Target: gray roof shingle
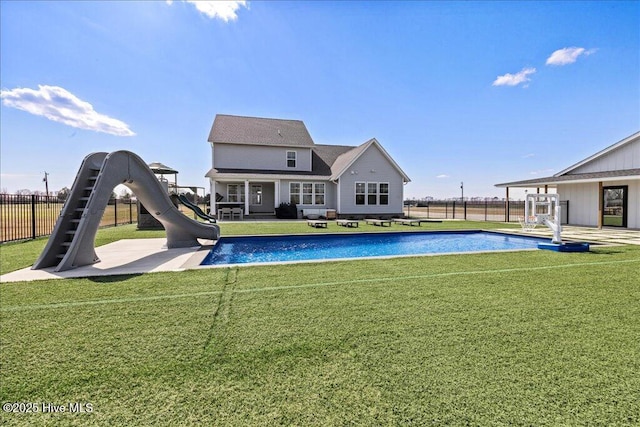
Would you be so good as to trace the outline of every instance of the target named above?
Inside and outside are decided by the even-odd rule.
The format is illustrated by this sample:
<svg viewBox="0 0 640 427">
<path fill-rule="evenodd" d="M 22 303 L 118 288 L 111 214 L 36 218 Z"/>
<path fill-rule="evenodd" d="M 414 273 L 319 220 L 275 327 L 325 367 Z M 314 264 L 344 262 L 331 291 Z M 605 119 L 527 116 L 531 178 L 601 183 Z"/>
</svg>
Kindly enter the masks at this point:
<svg viewBox="0 0 640 427">
<path fill-rule="evenodd" d="M 300 147 L 311 147 L 315 145 L 303 121 L 237 116 L 218 114 L 215 118 L 208 138 L 208 142 L 220 143 L 270 145 Z"/>
<path fill-rule="evenodd" d="M 616 178 L 623 178 L 640 175 L 640 169 L 629 169 L 625 170 L 620 170 L 600 172 L 573 174 L 566 174 L 559 176 L 553 176 L 541 178 L 496 184 L 495 187 L 523 187 L 548 184 L 555 184 L 576 181 L 595 181 L 599 179 Z"/>
</svg>

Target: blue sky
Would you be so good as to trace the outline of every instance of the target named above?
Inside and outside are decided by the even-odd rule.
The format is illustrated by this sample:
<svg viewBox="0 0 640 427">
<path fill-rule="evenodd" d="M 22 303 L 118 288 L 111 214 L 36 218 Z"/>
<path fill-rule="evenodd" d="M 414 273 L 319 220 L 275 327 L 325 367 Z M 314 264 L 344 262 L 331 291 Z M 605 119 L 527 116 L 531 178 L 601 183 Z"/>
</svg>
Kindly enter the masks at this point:
<svg viewBox="0 0 640 427">
<path fill-rule="evenodd" d="M 405 187 L 405 197 L 459 197 L 461 181 L 465 183 L 465 196 L 505 196 L 494 184 L 551 175 L 640 130 L 640 2 L 265 2 L 191 2 L 177 1 L 47 2 L 1 1 L 1 60 L 1 188 L 13 192 L 20 189 L 45 190 L 41 179 L 46 169 L 52 191 L 71 185 L 83 157 L 94 151 L 132 150 L 149 162 L 159 161 L 179 170 L 178 184 L 209 187 L 204 175 L 212 165 L 207 135 L 216 113 L 303 120 L 316 144 L 358 145 L 375 136 L 413 181 Z"/>
</svg>

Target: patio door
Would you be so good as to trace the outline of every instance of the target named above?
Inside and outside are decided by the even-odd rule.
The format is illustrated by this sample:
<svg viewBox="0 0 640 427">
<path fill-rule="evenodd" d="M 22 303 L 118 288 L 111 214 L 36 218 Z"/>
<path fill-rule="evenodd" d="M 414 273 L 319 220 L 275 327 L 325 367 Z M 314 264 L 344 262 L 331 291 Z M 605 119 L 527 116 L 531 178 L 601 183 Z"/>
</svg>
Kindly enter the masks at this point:
<svg viewBox="0 0 640 427">
<path fill-rule="evenodd" d="M 602 226 L 627 227 L 627 218 L 628 186 L 612 186 L 608 187 L 603 187 L 603 193 Z"/>
<path fill-rule="evenodd" d="M 250 187 L 250 205 L 262 205 L 262 185 L 258 184 L 251 184 Z"/>
</svg>

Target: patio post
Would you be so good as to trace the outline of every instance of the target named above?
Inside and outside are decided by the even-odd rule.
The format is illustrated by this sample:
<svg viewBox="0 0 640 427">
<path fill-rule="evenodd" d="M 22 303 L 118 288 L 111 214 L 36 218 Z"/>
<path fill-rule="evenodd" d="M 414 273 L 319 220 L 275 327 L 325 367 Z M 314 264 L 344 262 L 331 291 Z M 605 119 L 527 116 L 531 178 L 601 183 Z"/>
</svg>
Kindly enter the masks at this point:
<svg viewBox="0 0 640 427">
<path fill-rule="evenodd" d="M 275 180 L 274 183 L 274 211 L 275 213 L 275 208 L 279 207 L 280 201 L 279 203 L 280 197 L 280 180 Z"/>
<path fill-rule="evenodd" d="M 210 178 L 210 207 L 209 207 L 211 216 L 212 215 L 217 215 L 216 206 L 216 191 L 215 180 Z"/>
<path fill-rule="evenodd" d="M 603 226 L 603 208 L 604 204 L 603 187 L 603 182 L 599 180 L 598 185 L 598 207 L 597 228 L 602 230 Z"/>
<path fill-rule="evenodd" d="M 248 215 L 249 213 L 249 195 L 250 197 L 249 190 L 249 180 L 245 180 L 244 183 L 244 193 L 245 197 L 244 204 L 244 215 Z"/>
<path fill-rule="evenodd" d="M 509 207 L 510 209 L 509 202 L 509 187 L 506 187 L 506 192 L 505 211 L 505 222 L 509 222 Z"/>
</svg>

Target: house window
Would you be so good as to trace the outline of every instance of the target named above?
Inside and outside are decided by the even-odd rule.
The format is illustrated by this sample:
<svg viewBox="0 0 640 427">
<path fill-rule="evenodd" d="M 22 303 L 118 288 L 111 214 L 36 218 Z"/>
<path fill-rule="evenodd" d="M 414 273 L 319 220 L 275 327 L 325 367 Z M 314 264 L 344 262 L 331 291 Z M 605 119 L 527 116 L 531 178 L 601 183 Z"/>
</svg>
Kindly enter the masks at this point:
<svg viewBox="0 0 640 427">
<path fill-rule="evenodd" d="M 374 182 L 375 183 L 368 183 L 367 186 L 367 204 L 370 205 L 376 205 L 377 203 L 377 198 L 378 184 Z"/>
<path fill-rule="evenodd" d="M 253 205 L 262 205 L 262 185 L 258 184 L 252 184 L 250 187 L 250 204 Z"/>
<path fill-rule="evenodd" d="M 365 203 L 366 189 L 366 184 L 363 182 L 356 182 L 355 187 L 355 199 L 356 205 L 364 205 Z"/>
<path fill-rule="evenodd" d="M 286 153 L 287 167 L 291 168 L 295 168 L 296 166 L 296 161 L 297 153 L 294 151 L 287 151 Z"/>
<path fill-rule="evenodd" d="M 355 201 L 356 205 L 389 205 L 389 183 L 384 183 L 370 182 L 366 183 L 362 182 L 356 182 L 355 193 Z"/>
<path fill-rule="evenodd" d="M 325 203 L 325 184 L 323 183 L 315 183 L 314 186 L 314 204 L 317 205 L 324 205 Z"/>
<path fill-rule="evenodd" d="M 309 205 L 313 204 L 313 184 L 311 183 L 303 183 L 303 199 L 302 204 Z"/>
<path fill-rule="evenodd" d="M 290 203 L 309 205 L 325 205 L 325 183 L 290 183 Z"/>
<path fill-rule="evenodd" d="M 388 205 L 389 203 L 389 184 L 387 183 L 380 183 L 379 186 L 379 204 L 382 205 Z"/>
<path fill-rule="evenodd" d="M 227 190 L 228 198 L 228 202 L 243 203 L 245 199 L 244 188 L 244 184 L 228 184 Z"/>
<path fill-rule="evenodd" d="M 300 204 L 301 196 L 301 187 L 300 183 L 290 183 L 290 203 L 293 204 Z"/>
</svg>

